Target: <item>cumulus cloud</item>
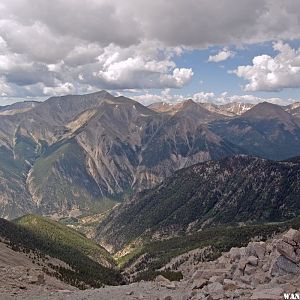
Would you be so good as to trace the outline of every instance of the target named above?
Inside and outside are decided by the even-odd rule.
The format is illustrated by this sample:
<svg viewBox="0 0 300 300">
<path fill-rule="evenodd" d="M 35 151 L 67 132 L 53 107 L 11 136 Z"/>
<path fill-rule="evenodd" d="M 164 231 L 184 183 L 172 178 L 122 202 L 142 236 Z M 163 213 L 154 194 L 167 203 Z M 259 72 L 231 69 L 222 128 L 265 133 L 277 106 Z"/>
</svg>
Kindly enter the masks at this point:
<svg viewBox="0 0 300 300">
<path fill-rule="evenodd" d="M 217 1 L 205 0 L 178 0 L 168 1 L 154 0 L 150 1 L 132 0 L 127 1 L 117 0 L 91 0 L 87 1 L 67 0 L 3 0 L 0 15 L 1 19 L 11 16 L 18 22 L 28 26 L 37 22 L 44 25 L 57 36 L 73 37 L 90 42 L 97 42 L 103 46 L 113 43 L 125 47 L 138 43 L 142 40 L 158 40 L 169 46 L 181 45 L 203 47 L 214 44 L 222 44 L 261 41 L 278 37 L 287 39 L 299 37 L 299 12 L 297 0 L 289 0 L 283 1 L 275 0 L 221 0 Z"/>
<path fill-rule="evenodd" d="M 58 95 L 67 94 L 71 94 L 75 92 L 75 88 L 73 84 L 71 83 L 67 82 L 63 84 L 62 83 L 58 83 L 55 87 L 44 87 L 43 90 L 43 94 L 48 95 Z"/>
<path fill-rule="evenodd" d="M 220 51 L 215 55 L 210 55 L 208 59 L 208 62 L 219 62 L 224 61 L 230 58 L 234 57 L 235 53 L 229 50 L 227 49 L 229 48 L 222 48 L 224 49 Z"/>
<path fill-rule="evenodd" d="M 300 49 L 293 49 L 288 44 L 280 41 L 273 44 L 273 49 L 279 53 L 276 56 L 272 57 L 266 54 L 254 57 L 252 61 L 252 65 L 240 66 L 232 72 L 238 76 L 250 82 L 244 86 L 244 91 L 279 91 L 285 88 L 296 88 L 300 87 Z"/>
<path fill-rule="evenodd" d="M 6 86 L 5 90 L 8 96 L 25 97 L 35 95 L 39 97 L 52 92 L 74 90 L 78 93 L 102 88 L 110 89 L 180 88 L 189 83 L 193 75 L 193 69 L 175 65 L 176 57 L 188 49 L 203 49 L 213 45 L 223 46 L 262 42 L 277 39 L 300 39 L 300 13 L 298 0 L 251 0 L 221 0 L 217 1 L 205 0 L 178 0 L 168 1 L 154 0 L 150 1 L 132 0 L 91 0 L 87 1 L 67 0 L 2 0 L 0 6 L 0 66 L 1 86 Z M 227 59 L 234 54 L 225 48 L 220 53 L 211 56 L 210 61 L 221 61 Z M 242 71 L 239 76 L 246 77 Z"/>
<path fill-rule="evenodd" d="M 224 104 L 236 102 L 244 103 L 248 103 L 255 104 L 266 101 L 274 104 L 283 105 L 287 105 L 295 102 L 299 102 L 300 99 L 284 99 L 276 97 L 272 97 L 268 98 L 254 96 L 249 94 L 243 95 L 230 95 L 227 91 L 220 94 L 216 94 L 212 92 L 203 92 L 203 91 L 192 94 L 185 95 L 179 94 L 173 94 L 170 89 L 164 89 L 161 93 L 153 94 L 148 91 L 141 95 L 133 96 L 131 98 L 146 105 L 157 102 L 176 103 L 189 99 L 199 103 L 210 103 L 219 105 Z"/>
</svg>

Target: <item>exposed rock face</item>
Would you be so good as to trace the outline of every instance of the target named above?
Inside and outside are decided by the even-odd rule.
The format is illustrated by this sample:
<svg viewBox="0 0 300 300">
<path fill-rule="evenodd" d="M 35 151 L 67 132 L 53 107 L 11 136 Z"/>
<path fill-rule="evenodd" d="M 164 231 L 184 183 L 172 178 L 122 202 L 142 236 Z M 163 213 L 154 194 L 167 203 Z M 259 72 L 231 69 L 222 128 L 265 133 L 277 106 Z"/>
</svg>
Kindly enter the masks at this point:
<svg viewBox="0 0 300 300">
<path fill-rule="evenodd" d="M 108 198 L 115 198 L 135 190 L 151 187 L 176 170 L 198 162 L 243 152 L 240 148 L 223 139 L 210 131 L 207 127 L 207 123 L 221 117 L 192 102 L 185 102 L 174 115 L 169 115 L 157 113 L 134 101 L 124 97 L 115 97 L 104 91 L 89 95 L 75 96 L 53 97 L 21 113 L 10 115 L 0 115 L 0 165 L 1 195 L 0 202 L 1 212 L 0 216 L 10 218 L 31 212 L 47 214 L 69 215 L 75 210 L 81 212 L 94 208 L 105 208 L 113 205 Z"/>
<path fill-rule="evenodd" d="M 104 210 L 113 206 L 116 200 L 133 191 L 151 188 L 179 169 L 208 160 L 215 160 L 237 154 L 250 154 L 273 159 L 283 159 L 300 154 L 300 120 L 279 106 L 264 103 L 251 108 L 246 105 L 232 104 L 228 107 L 218 108 L 188 100 L 168 108 L 161 112 L 161 108 L 155 111 L 125 97 L 115 97 L 104 91 L 96 93 L 74 96 L 53 97 L 42 103 L 28 103 L 18 104 L 0 109 L 0 170 L 1 194 L 0 199 L 1 217 L 12 218 L 29 212 L 62 216 L 70 216 L 75 211 L 81 213 L 91 209 Z"/>
</svg>

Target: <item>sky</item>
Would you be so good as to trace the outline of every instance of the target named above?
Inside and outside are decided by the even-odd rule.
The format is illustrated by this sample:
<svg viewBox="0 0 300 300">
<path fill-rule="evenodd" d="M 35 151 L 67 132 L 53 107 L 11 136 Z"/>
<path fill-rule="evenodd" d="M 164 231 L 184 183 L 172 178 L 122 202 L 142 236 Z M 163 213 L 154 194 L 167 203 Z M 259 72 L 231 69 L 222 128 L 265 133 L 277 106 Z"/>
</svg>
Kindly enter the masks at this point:
<svg viewBox="0 0 300 300">
<path fill-rule="evenodd" d="M 300 100 L 300 6 L 297 0 L 127 0 L 0 0 L 0 106 L 23 100 L 44 100 L 52 96 L 59 96 L 67 94 L 83 94 L 105 89 L 116 95 L 124 95 L 146 104 L 161 101 L 175 102 L 190 98 L 201 102 L 224 103 L 238 101 L 255 103 L 265 101 L 281 104 L 287 104 Z"/>
</svg>

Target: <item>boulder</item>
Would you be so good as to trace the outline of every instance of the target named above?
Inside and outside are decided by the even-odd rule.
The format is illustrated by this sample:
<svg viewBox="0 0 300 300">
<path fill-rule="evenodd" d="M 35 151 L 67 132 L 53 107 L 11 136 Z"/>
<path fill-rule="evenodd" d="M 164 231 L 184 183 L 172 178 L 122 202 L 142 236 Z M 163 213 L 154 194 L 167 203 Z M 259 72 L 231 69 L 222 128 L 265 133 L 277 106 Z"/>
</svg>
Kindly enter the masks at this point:
<svg viewBox="0 0 300 300">
<path fill-rule="evenodd" d="M 192 281 L 197 280 L 201 278 L 202 278 L 203 271 L 199 270 L 196 270 L 192 275 L 191 279 Z"/>
<path fill-rule="evenodd" d="M 257 268 L 254 266 L 247 264 L 244 271 L 244 274 L 248 275 L 252 275 L 256 272 Z"/>
<path fill-rule="evenodd" d="M 205 279 L 198 279 L 194 281 L 192 287 L 192 289 L 200 289 L 204 287 L 207 283 L 208 281 Z"/>
<path fill-rule="evenodd" d="M 214 300 L 223 299 L 224 299 L 224 289 L 222 285 L 218 282 L 213 282 L 215 283 L 208 284 L 208 285 L 204 287 L 202 291 L 212 299 Z"/>
<path fill-rule="evenodd" d="M 256 287 L 258 285 L 262 284 L 266 284 L 270 282 L 271 280 L 271 279 L 268 275 L 268 274 L 264 272 L 260 269 L 258 269 L 256 273 L 251 276 L 252 281 L 251 284 Z"/>
<path fill-rule="evenodd" d="M 202 275 L 203 278 L 208 279 L 212 277 L 213 276 L 221 276 L 225 274 L 231 270 L 226 268 L 222 269 L 217 269 L 217 268 L 215 269 L 211 268 L 213 269 L 204 269 Z"/>
<path fill-rule="evenodd" d="M 247 262 L 249 265 L 256 266 L 258 265 L 258 258 L 255 256 L 249 256 L 247 260 Z"/>
<path fill-rule="evenodd" d="M 33 275 L 28 277 L 28 280 L 30 284 L 44 284 L 45 282 L 44 274 L 40 274 L 36 275 Z"/>
<path fill-rule="evenodd" d="M 210 277 L 208 281 L 210 282 L 208 283 L 218 282 L 222 283 L 225 277 L 225 275 L 223 274 L 218 276 L 212 276 L 211 279 Z"/>
<path fill-rule="evenodd" d="M 238 261 L 241 257 L 240 249 L 236 247 L 234 247 L 230 249 L 229 254 L 231 261 Z"/>
<path fill-rule="evenodd" d="M 296 264 L 290 260 L 285 257 L 281 255 L 282 256 L 277 257 L 273 263 L 273 265 L 271 269 L 271 275 L 276 276 L 274 275 L 281 276 L 286 274 L 290 274 L 299 275 L 300 273 L 300 269 L 299 265 Z"/>
<path fill-rule="evenodd" d="M 156 282 L 161 283 L 170 283 L 170 280 L 161 275 L 158 275 L 155 279 Z"/>
<path fill-rule="evenodd" d="M 294 229 L 290 229 L 289 231 L 284 234 L 282 239 L 286 242 L 295 246 L 296 245 L 300 244 L 300 231 Z"/>
<path fill-rule="evenodd" d="M 250 242 L 246 248 L 245 251 L 247 256 L 254 256 L 259 257 L 257 258 L 261 260 L 264 258 L 266 251 L 266 244 L 263 242 Z"/>
<path fill-rule="evenodd" d="M 284 292 L 282 288 L 272 288 L 270 289 L 265 289 L 259 290 L 261 289 L 254 290 L 253 294 L 250 299 L 253 300 L 279 300 L 283 299 L 283 292 Z"/>
<path fill-rule="evenodd" d="M 228 279 L 224 279 L 223 283 L 223 287 L 225 291 L 232 291 L 237 289 L 241 289 L 245 288 L 245 285 L 233 280 Z"/>
<path fill-rule="evenodd" d="M 244 271 L 245 268 L 247 263 L 247 259 L 243 257 L 243 259 L 242 257 L 238 264 L 238 269 L 242 271 Z"/>
<path fill-rule="evenodd" d="M 300 261 L 300 256 L 299 256 L 296 254 L 294 246 L 290 245 L 292 244 L 287 243 L 282 240 L 279 240 L 276 245 L 276 248 L 278 252 L 282 255 L 295 263 L 299 263 Z"/>
</svg>

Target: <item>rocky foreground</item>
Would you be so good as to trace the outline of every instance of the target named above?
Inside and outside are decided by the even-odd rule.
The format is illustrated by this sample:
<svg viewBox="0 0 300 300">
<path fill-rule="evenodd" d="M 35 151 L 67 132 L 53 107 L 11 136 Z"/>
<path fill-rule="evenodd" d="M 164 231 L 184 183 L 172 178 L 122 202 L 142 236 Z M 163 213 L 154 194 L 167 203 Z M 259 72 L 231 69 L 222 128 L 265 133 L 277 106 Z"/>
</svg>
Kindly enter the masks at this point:
<svg viewBox="0 0 300 300">
<path fill-rule="evenodd" d="M 173 300 L 177 299 L 184 300 L 208 299 L 212 300 L 219 299 L 250 299 L 254 300 L 299 299 L 300 291 L 300 231 L 291 229 L 280 237 L 266 242 L 250 242 L 247 247 L 239 248 L 232 248 L 229 252 L 225 253 L 215 261 L 200 263 L 184 270 L 184 279 L 179 282 L 171 282 L 162 276 L 158 276 L 154 282 L 143 282 L 130 284 L 125 286 L 107 287 L 100 289 L 93 289 L 82 291 L 71 291 L 67 289 L 57 290 L 47 290 L 43 283 L 33 282 L 38 288 L 30 289 L 23 283 L 23 292 L 14 294 L 1 292 L 0 299 L 26 299 L 30 300 L 57 299 L 68 299 L 77 300 L 81 299 L 102 300 L 126 299 Z"/>
</svg>

